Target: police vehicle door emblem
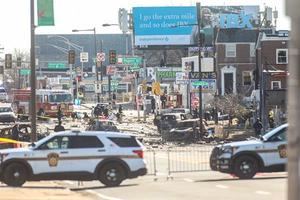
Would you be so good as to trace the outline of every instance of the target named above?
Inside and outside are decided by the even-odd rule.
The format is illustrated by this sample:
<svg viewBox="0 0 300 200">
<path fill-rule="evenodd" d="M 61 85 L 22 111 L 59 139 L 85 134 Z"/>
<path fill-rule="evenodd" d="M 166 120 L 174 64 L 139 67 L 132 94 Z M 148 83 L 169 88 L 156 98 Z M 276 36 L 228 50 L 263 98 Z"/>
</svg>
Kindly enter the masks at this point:
<svg viewBox="0 0 300 200">
<path fill-rule="evenodd" d="M 59 159 L 59 155 L 56 153 L 51 153 L 47 155 L 48 161 L 50 167 L 56 167 L 58 164 Z"/>
<path fill-rule="evenodd" d="M 279 145 L 278 148 L 279 154 L 281 159 L 282 158 L 287 158 L 287 145 L 285 144 L 281 144 L 283 145 Z"/>
</svg>

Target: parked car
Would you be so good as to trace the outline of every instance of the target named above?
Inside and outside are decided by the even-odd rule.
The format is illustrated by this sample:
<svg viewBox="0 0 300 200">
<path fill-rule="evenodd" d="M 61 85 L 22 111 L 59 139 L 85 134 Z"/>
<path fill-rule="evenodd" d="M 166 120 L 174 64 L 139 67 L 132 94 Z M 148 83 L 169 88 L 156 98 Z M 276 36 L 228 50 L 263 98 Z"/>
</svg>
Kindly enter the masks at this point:
<svg viewBox="0 0 300 200">
<path fill-rule="evenodd" d="M 17 118 L 17 117 L 13 111 L 12 106 L 10 103 L 0 103 L 0 122 L 15 122 Z"/>
<path fill-rule="evenodd" d="M 284 124 L 280 126 L 273 129 L 265 134 L 259 138 L 254 139 L 240 142 L 235 142 L 219 145 L 213 149 L 210 158 L 210 166 L 212 170 L 233 174 L 242 179 L 249 179 L 255 176 L 256 172 L 272 172 L 285 171 L 285 167 L 287 160 L 287 143 L 286 139 L 288 124 Z"/>
<path fill-rule="evenodd" d="M 27 181 L 56 180 L 79 180 L 83 181 L 98 180 L 106 186 L 116 186 L 120 185 L 122 181 L 128 178 L 134 178 L 145 175 L 147 173 L 145 161 L 143 157 L 143 145 L 133 136 L 129 134 L 93 131 L 65 131 L 51 134 L 38 142 L 33 143 L 31 147 L 25 148 L 0 150 L 0 180 L 9 186 L 20 187 Z"/>
<path fill-rule="evenodd" d="M 0 101 L 5 102 L 9 101 L 8 100 L 8 95 L 6 89 L 4 87 L 0 87 Z"/>
</svg>

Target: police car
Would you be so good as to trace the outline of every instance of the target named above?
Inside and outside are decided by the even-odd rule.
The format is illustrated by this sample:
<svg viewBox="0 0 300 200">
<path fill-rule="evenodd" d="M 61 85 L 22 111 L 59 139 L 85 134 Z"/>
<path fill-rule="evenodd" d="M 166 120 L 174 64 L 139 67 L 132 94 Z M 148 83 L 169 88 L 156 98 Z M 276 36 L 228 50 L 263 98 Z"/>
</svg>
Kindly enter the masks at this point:
<svg viewBox="0 0 300 200">
<path fill-rule="evenodd" d="M 249 179 L 255 176 L 256 172 L 274 172 L 285 171 L 285 165 L 287 161 L 287 143 L 286 139 L 288 124 L 284 124 L 268 132 L 262 136 L 258 139 L 248 140 L 249 141 L 234 142 L 216 146 L 213 150 L 210 157 L 210 166 L 212 170 L 233 174 L 242 179 Z"/>
<path fill-rule="evenodd" d="M 26 148 L 0 150 L 0 180 L 8 185 L 17 187 L 21 186 L 27 181 L 54 180 L 80 180 L 85 181 L 94 180 L 98 180 L 106 186 L 119 186 L 121 182 L 127 178 L 134 178 L 147 174 L 146 165 L 143 156 L 143 145 L 133 136 L 129 134 L 113 132 L 81 131 L 65 131 L 52 134 L 46 137 Z"/>
</svg>

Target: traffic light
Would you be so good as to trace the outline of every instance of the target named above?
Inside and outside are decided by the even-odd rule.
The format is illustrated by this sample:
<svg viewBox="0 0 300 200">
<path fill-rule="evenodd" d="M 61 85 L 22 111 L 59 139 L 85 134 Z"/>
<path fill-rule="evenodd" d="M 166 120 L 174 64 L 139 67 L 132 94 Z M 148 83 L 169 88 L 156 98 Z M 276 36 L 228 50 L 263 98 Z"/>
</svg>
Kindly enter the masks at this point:
<svg viewBox="0 0 300 200">
<path fill-rule="evenodd" d="M 68 63 L 71 64 L 75 64 L 75 50 L 69 50 L 68 55 Z"/>
<path fill-rule="evenodd" d="M 5 54 L 5 68 L 7 69 L 11 69 L 12 67 L 12 54 Z"/>
<path fill-rule="evenodd" d="M 116 50 L 109 50 L 109 63 L 112 64 L 116 64 L 117 61 Z"/>
<path fill-rule="evenodd" d="M 17 57 L 17 67 L 21 67 L 21 63 L 22 63 L 21 57 Z"/>
</svg>

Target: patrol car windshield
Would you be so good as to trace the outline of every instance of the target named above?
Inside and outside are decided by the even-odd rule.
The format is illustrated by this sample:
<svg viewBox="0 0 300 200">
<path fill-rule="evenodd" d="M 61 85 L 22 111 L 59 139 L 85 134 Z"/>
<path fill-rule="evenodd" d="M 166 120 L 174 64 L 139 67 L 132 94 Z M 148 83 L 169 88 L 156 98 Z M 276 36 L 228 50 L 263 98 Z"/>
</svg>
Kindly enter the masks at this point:
<svg viewBox="0 0 300 200">
<path fill-rule="evenodd" d="M 287 124 L 283 124 L 285 125 L 282 125 L 273 129 L 265 134 L 265 135 L 262 136 L 263 140 L 266 141 L 271 137 L 282 129 L 286 128 L 287 126 Z"/>
</svg>

